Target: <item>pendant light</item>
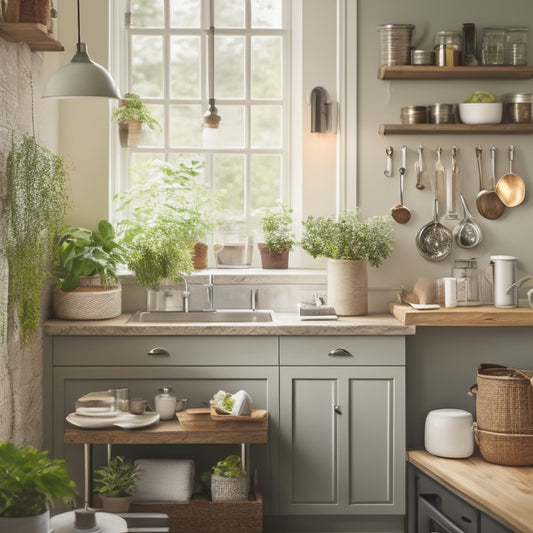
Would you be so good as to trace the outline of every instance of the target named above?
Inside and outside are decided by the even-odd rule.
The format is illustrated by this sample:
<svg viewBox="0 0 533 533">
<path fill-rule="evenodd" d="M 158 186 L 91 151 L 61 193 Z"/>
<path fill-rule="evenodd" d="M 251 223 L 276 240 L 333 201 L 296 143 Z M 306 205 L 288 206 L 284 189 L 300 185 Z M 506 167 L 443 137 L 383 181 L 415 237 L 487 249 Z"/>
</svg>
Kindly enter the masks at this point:
<svg viewBox="0 0 533 533">
<path fill-rule="evenodd" d="M 215 32 L 214 23 L 214 0 L 210 0 L 209 5 L 209 16 L 208 45 L 208 62 L 209 106 L 208 110 L 203 116 L 203 143 L 205 147 L 215 147 L 219 138 L 217 133 L 221 119 L 217 112 L 214 95 L 214 36 Z"/>
<path fill-rule="evenodd" d="M 80 33 L 80 2 L 77 0 L 77 30 L 78 34 L 77 51 L 70 63 L 63 66 L 51 76 L 44 89 L 43 98 L 120 98 L 113 80 L 109 73 L 100 65 L 91 60 L 87 51 L 87 45 L 81 41 Z"/>
</svg>

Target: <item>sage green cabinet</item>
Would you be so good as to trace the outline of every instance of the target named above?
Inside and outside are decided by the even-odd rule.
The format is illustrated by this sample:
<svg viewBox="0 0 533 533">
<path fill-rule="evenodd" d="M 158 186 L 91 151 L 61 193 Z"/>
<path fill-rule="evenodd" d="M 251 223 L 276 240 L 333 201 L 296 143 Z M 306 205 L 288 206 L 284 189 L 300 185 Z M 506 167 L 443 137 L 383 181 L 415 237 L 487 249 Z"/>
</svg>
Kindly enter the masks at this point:
<svg viewBox="0 0 533 533">
<path fill-rule="evenodd" d="M 318 337 L 280 338 L 280 514 L 335 514 L 339 515 L 356 514 L 402 515 L 405 508 L 405 348 L 403 337 Z"/>
</svg>

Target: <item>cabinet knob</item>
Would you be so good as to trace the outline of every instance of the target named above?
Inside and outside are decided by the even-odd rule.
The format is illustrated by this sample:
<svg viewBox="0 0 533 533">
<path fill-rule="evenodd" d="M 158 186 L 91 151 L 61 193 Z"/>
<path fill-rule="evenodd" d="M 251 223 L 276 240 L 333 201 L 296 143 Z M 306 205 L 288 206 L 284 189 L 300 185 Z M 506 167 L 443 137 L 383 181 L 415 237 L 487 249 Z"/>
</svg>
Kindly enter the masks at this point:
<svg viewBox="0 0 533 533">
<path fill-rule="evenodd" d="M 161 357 L 166 357 L 170 356 L 170 354 L 165 348 L 159 347 L 153 347 L 147 354 L 148 356 Z"/>
<path fill-rule="evenodd" d="M 335 356 L 352 357 L 352 354 L 347 350 L 343 348 L 335 348 L 328 353 L 328 356 Z"/>
<path fill-rule="evenodd" d="M 342 410 L 340 406 L 336 404 L 334 407 L 335 414 L 336 413 L 340 415 L 342 415 Z"/>
</svg>

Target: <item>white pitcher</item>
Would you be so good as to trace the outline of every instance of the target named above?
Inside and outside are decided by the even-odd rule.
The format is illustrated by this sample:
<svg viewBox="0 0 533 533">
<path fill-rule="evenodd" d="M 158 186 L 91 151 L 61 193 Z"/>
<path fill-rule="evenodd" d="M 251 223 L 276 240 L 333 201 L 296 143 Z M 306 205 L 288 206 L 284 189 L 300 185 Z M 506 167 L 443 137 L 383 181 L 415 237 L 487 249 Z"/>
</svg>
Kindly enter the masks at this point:
<svg viewBox="0 0 533 533">
<path fill-rule="evenodd" d="M 490 256 L 490 262 L 486 278 L 492 286 L 494 306 L 500 308 L 513 308 L 518 306 L 517 289 L 515 284 L 516 278 L 516 270 L 517 258 L 512 256 L 501 255 Z"/>
</svg>

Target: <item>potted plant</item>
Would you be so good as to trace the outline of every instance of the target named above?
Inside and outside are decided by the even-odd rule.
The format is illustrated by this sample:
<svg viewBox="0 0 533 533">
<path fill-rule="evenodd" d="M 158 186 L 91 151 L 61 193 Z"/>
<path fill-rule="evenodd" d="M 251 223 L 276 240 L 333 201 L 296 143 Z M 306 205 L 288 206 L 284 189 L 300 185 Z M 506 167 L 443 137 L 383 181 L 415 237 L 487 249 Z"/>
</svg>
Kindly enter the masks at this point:
<svg viewBox="0 0 533 533">
<path fill-rule="evenodd" d="M 378 268 L 384 259 L 391 256 L 394 244 L 394 235 L 391 219 L 385 216 L 374 216 L 364 221 L 358 210 L 354 212 L 347 211 L 340 213 L 337 219 L 330 217 L 309 217 L 303 221 L 303 234 L 300 246 L 313 257 L 324 257 L 329 258 L 327 268 L 328 304 L 334 306 L 338 315 L 366 315 L 368 311 L 368 301 L 367 264 Z"/>
<path fill-rule="evenodd" d="M 119 104 L 119 107 L 113 112 L 112 117 L 119 125 L 119 138 L 122 147 L 127 148 L 136 147 L 139 145 L 142 134 L 142 127 L 144 123 L 151 130 L 160 125 L 150 112 L 147 106 L 143 103 L 138 95 L 134 93 L 125 93 Z"/>
<path fill-rule="evenodd" d="M 46 533 L 50 532 L 49 508 L 58 497 L 68 501 L 76 495 L 76 486 L 69 476 L 65 461 L 61 459 L 50 459 L 46 451 L 39 452 L 33 446 L 19 447 L 8 441 L 0 442 L 0 531 L 23 533 Z"/>
<path fill-rule="evenodd" d="M 117 456 L 110 459 L 108 465 L 94 471 L 93 482 L 94 480 L 94 491 L 100 495 L 104 511 L 113 512 L 128 512 L 133 496 L 138 477 L 140 473 L 140 467 L 127 462 L 123 456 Z"/>
<path fill-rule="evenodd" d="M 175 165 L 159 160 L 154 160 L 132 169 L 136 176 L 133 184 L 128 191 L 115 195 L 116 211 L 122 218 L 117 224 L 125 233 L 126 240 L 131 240 L 132 235 L 142 234 L 146 228 L 158 227 L 164 231 L 165 226 L 181 248 L 185 246 L 194 248 L 192 256 L 195 269 L 207 268 L 207 246 L 204 242 L 208 234 L 215 226 L 219 217 L 221 194 L 213 190 L 207 185 L 199 181 L 202 163 L 194 160 L 181 162 Z"/>
<path fill-rule="evenodd" d="M 211 468 L 211 472 L 207 472 L 202 475 L 202 480 L 210 489 L 212 501 L 245 501 L 248 499 L 249 485 L 249 478 L 247 473 L 242 469 L 241 458 L 237 455 L 229 455 Z"/>
<path fill-rule="evenodd" d="M 263 268 L 271 269 L 276 268 L 288 269 L 289 253 L 297 243 L 292 228 L 293 221 L 292 216 L 292 210 L 287 205 L 281 204 L 277 209 L 267 209 L 261 219 L 261 225 L 263 242 L 258 243 Z"/>
<path fill-rule="evenodd" d="M 104 319 L 118 316 L 121 312 L 121 288 L 117 276 L 118 265 L 125 262 L 123 247 L 117 241 L 113 226 L 105 220 L 100 220 L 96 231 L 78 227 L 69 227 L 56 245 L 53 269 L 56 285 L 53 295 L 54 316 L 65 319 Z"/>
</svg>

